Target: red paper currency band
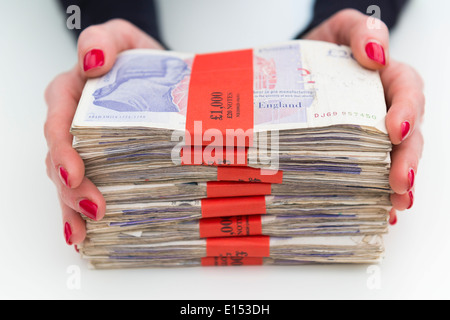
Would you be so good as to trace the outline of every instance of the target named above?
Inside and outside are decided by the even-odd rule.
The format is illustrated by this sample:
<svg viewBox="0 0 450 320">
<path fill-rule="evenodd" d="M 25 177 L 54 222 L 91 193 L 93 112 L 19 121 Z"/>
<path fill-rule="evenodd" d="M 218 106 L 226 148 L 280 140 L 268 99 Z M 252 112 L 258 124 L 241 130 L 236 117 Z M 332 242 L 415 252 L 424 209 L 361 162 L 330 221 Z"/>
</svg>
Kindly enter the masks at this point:
<svg viewBox="0 0 450 320">
<path fill-rule="evenodd" d="M 226 216 L 248 215 L 261 214 L 266 214 L 266 207 L 265 196 L 253 196 L 251 197 L 244 197 L 222 198 L 209 198 L 201 200 L 201 210 L 203 218 L 210 218 Z"/>
<path fill-rule="evenodd" d="M 238 182 L 216 181 L 207 182 L 207 198 L 233 197 L 249 196 L 266 195 L 270 195 L 272 190 L 271 184 L 265 183 L 258 183 Z"/>
<path fill-rule="evenodd" d="M 252 146 L 254 118 L 253 113 L 253 51 L 249 49 L 236 51 L 207 54 L 199 54 L 195 56 L 193 64 L 189 86 L 188 101 L 186 120 L 186 145 L 211 145 L 245 147 Z"/>
<path fill-rule="evenodd" d="M 206 238 L 206 257 L 217 256 L 244 257 L 270 257 L 270 237 L 261 235 L 259 236 L 229 237 L 221 238 Z"/>
<path fill-rule="evenodd" d="M 232 148 L 213 146 L 184 146 L 180 151 L 181 165 L 202 165 L 225 166 L 247 166 L 248 148 Z"/>
<path fill-rule="evenodd" d="M 283 183 L 283 172 L 280 170 L 258 169 L 259 168 L 242 167 L 220 166 L 217 172 L 217 180 L 222 181 L 234 181 L 253 182 L 257 182 L 279 184 Z"/>
<path fill-rule="evenodd" d="M 220 257 L 203 257 L 201 260 L 201 265 L 204 266 L 233 266 L 254 265 L 263 265 L 263 258 L 261 257 L 236 257 L 222 256 Z"/>
<path fill-rule="evenodd" d="M 247 215 L 245 216 L 237 216 L 213 218 L 199 219 L 199 230 L 200 238 L 225 237 L 258 235 L 262 235 L 262 230 L 261 215 Z"/>
</svg>

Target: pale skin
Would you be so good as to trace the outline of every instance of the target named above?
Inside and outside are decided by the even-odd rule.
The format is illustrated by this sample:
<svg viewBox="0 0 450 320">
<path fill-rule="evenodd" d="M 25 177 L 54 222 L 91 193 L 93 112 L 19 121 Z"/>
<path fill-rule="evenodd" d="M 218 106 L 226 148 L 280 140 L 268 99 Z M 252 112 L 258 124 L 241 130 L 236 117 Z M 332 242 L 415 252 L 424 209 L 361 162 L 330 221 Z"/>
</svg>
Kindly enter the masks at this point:
<svg viewBox="0 0 450 320">
<path fill-rule="evenodd" d="M 50 83 L 44 95 L 48 106 L 48 113 L 44 131 L 49 150 L 46 160 L 47 172 L 57 189 L 62 211 L 63 228 L 65 239 L 68 244 L 79 244 L 85 239 L 86 233 L 85 223 L 81 215 L 100 221 L 105 215 L 106 204 L 102 195 L 95 185 L 85 176 L 84 165 L 79 155 L 72 147 L 73 138 L 69 131 L 85 82 L 89 78 L 101 76 L 108 72 L 114 64 L 117 54 L 125 50 L 139 48 L 164 49 L 161 45 L 148 35 L 127 21 L 115 19 L 105 23 L 87 28 L 80 36 L 78 42 L 78 64 L 69 71 L 58 76 Z M 392 164 L 390 175 L 390 184 L 394 193 L 391 197 L 393 208 L 390 213 L 390 224 L 395 224 L 397 220 L 397 211 L 402 211 L 412 207 L 414 190 L 414 177 L 417 171 L 423 148 L 423 139 L 420 126 L 424 113 L 425 99 L 423 93 L 423 82 L 419 75 L 410 66 L 389 59 L 389 33 L 387 27 L 381 23 L 379 29 L 367 29 L 367 16 L 353 10 L 343 10 L 331 17 L 306 35 L 305 39 L 321 40 L 350 46 L 357 61 L 366 68 L 380 71 L 385 93 L 388 110 L 386 124 L 391 142 L 394 146 L 391 154 Z M 91 68 L 87 67 L 86 57 L 93 50 L 101 50 L 105 61 L 101 64 Z M 370 55 L 366 49 L 368 43 L 375 43 L 384 49 L 383 61 Z M 86 206 L 79 205 L 84 200 L 89 200 L 91 213 L 86 212 Z M 405 130 L 405 122 L 410 124 L 409 130 Z"/>
</svg>

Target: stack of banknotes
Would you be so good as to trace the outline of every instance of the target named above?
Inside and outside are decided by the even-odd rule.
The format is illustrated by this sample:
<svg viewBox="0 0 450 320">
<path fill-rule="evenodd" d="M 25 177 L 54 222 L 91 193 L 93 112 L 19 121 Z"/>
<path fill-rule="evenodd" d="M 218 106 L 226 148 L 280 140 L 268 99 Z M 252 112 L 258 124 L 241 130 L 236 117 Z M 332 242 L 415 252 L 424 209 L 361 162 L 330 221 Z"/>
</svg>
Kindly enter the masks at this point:
<svg viewBox="0 0 450 320">
<path fill-rule="evenodd" d="M 103 77 L 88 80 L 71 127 L 75 147 L 85 162 L 86 176 L 98 186 L 107 203 L 106 216 L 100 221 L 86 220 L 87 238 L 79 248 L 81 254 L 95 268 L 157 267 L 256 264 L 287 265 L 311 263 L 372 263 L 380 260 L 384 253 L 382 235 L 387 232 L 388 213 L 391 208 L 389 178 L 391 145 L 385 126 L 386 105 L 379 74 L 359 66 L 348 47 L 323 42 L 300 40 L 246 50 L 200 55 L 154 50 L 130 50 L 121 54 L 111 71 Z"/>
</svg>

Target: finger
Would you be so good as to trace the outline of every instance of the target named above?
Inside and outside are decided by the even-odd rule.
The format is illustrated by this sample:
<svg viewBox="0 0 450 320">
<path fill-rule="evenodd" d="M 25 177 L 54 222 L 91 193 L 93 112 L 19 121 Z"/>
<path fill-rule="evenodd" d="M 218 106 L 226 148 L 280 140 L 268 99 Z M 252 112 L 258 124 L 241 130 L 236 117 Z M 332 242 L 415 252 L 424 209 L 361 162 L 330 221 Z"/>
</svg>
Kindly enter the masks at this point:
<svg viewBox="0 0 450 320">
<path fill-rule="evenodd" d="M 396 193 L 391 195 L 391 201 L 393 208 L 399 211 L 403 211 L 406 210 L 411 209 L 414 203 L 414 187 L 413 189 L 404 194 L 396 194 Z"/>
<path fill-rule="evenodd" d="M 71 188 L 76 188 L 82 181 L 84 174 L 84 165 L 82 159 L 72 146 L 73 137 L 70 132 L 71 124 L 82 89 L 85 81 L 78 72 L 78 68 L 75 68 L 68 72 L 58 76 L 47 88 L 45 93 L 45 97 L 48 107 L 47 119 L 44 128 L 44 133 L 48 144 L 52 168 L 57 174 L 65 185 Z"/>
<path fill-rule="evenodd" d="M 389 224 L 391 225 L 395 225 L 397 222 L 397 214 L 395 209 L 393 207 L 390 211 L 389 216 Z"/>
<path fill-rule="evenodd" d="M 316 28 L 311 31 L 305 38 L 313 40 L 320 40 L 350 46 L 356 60 L 363 66 L 369 69 L 376 70 L 380 69 L 387 65 L 389 60 L 389 31 L 386 25 L 381 21 L 372 17 L 369 17 L 354 9 L 346 9 L 338 12 Z"/>
<path fill-rule="evenodd" d="M 103 75 L 111 69 L 116 59 L 117 54 L 128 49 L 143 48 L 164 49 L 159 43 L 144 32 L 132 24 L 122 19 L 113 19 L 103 24 L 92 26 L 84 30 L 80 35 L 78 42 L 78 58 L 80 70 L 88 77 L 95 77 Z"/>
<path fill-rule="evenodd" d="M 63 220 L 63 232 L 65 240 L 68 245 L 79 244 L 83 242 L 86 236 L 86 229 L 85 222 L 80 215 L 80 214 L 69 207 L 62 202 L 61 201 L 61 205 Z"/>
<path fill-rule="evenodd" d="M 391 142 L 396 145 L 400 143 L 412 135 L 415 129 L 421 122 L 424 114 L 425 104 L 425 97 L 423 91 L 423 81 L 416 71 L 412 68 L 398 62 L 394 62 L 381 72 L 381 77 L 385 91 L 386 99 L 389 109 L 386 118 L 386 125 Z"/>
<path fill-rule="evenodd" d="M 64 186 L 54 170 L 49 170 L 50 177 L 54 182 L 58 190 L 59 197 L 62 203 L 74 211 L 82 214 L 92 220 L 101 220 L 104 216 L 106 208 L 106 204 L 102 195 L 98 189 L 89 179 L 85 177 L 80 185 L 76 188 L 69 189 Z M 46 160 L 50 162 L 50 159 Z"/>
<path fill-rule="evenodd" d="M 102 195 L 95 185 L 87 178 L 84 178 L 83 182 L 75 189 L 71 189 L 62 187 L 59 194 L 63 202 L 71 208 L 76 211 L 83 214 L 90 219 L 96 221 L 101 220 L 104 216 L 106 208 L 106 204 L 104 199 Z"/>
<path fill-rule="evenodd" d="M 390 185 L 394 192 L 401 195 L 405 194 L 413 188 L 418 169 L 418 165 L 423 151 L 423 143 L 424 143 L 422 134 L 420 130 L 415 130 L 411 137 L 399 145 L 394 146 L 393 150 L 391 153 L 391 167 L 389 179 Z"/>
</svg>

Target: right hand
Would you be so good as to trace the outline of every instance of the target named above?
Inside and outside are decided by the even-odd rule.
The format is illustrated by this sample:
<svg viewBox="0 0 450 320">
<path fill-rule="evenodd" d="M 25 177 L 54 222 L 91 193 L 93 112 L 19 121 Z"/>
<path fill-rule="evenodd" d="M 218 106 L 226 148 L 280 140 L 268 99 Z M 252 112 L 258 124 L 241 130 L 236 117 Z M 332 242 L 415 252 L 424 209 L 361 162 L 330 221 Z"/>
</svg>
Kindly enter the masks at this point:
<svg viewBox="0 0 450 320">
<path fill-rule="evenodd" d="M 397 210 L 402 211 L 412 207 L 414 200 L 414 181 L 423 149 L 424 142 L 421 130 L 421 123 L 424 116 L 425 98 L 423 91 L 424 84 L 419 74 L 411 67 L 405 64 L 389 59 L 389 31 L 386 25 L 380 21 L 380 28 L 374 29 L 367 28 L 367 15 L 353 9 L 346 9 L 337 13 L 309 32 L 305 37 L 306 39 L 319 40 L 350 46 L 357 61 L 363 66 L 372 70 L 380 70 L 380 74 L 385 93 L 388 108 L 386 118 L 386 128 L 393 146 L 391 154 L 391 166 L 389 180 L 393 192 L 391 196 L 392 207 L 389 222 L 394 225 L 397 220 Z M 367 44 L 375 45 L 377 54 L 367 52 Z"/>
<path fill-rule="evenodd" d="M 73 137 L 70 132 L 71 124 L 83 89 L 87 79 L 104 75 L 111 69 L 115 62 L 118 53 L 130 49 L 138 48 L 165 49 L 159 43 L 141 30 L 125 20 L 115 19 L 102 24 L 89 27 L 81 33 L 78 42 L 78 64 L 71 70 L 58 76 L 50 83 L 45 92 L 45 98 L 48 108 L 48 113 L 44 128 L 44 132 L 49 150 L 46 159 L 47 174 L 57 187 L 62 212 L 64 236 L 67 244 L 79 244 L 85 239 L 86 233 L 85 223 L 80 213 L 94 220 L 101 220 L 105 214 L 106 204 L 102 195 L 95 185 L 85 176 L 85 170 L 83 161 L 77 152 L 72 146 Z"/>
</svg>

